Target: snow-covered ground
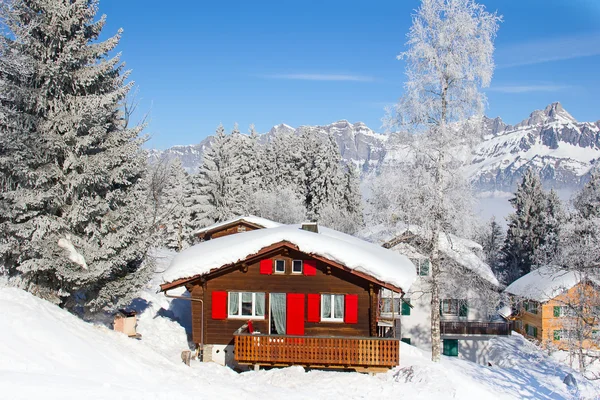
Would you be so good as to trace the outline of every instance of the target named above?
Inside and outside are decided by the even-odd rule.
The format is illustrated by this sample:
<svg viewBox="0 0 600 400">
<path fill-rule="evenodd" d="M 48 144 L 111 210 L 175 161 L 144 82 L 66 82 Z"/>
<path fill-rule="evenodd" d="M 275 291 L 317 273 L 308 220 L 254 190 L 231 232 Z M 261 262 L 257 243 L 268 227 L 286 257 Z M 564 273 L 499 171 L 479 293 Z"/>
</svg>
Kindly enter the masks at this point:
<svg viewBox="0 0 600 400">
<path fill-rule="evenodd" d="M 188 347 L 185 325 L 189 327 L 189 304 L 184 300 L 172 300 L 154 292 L 162 277 L 158 274 L 133 305 L 141 311 L 137 330 L 143 335 L 141 340 L 130 339 L 105 327 L 84 322 L 65 311 L 18 289 L 0 287 L 0 399 L 28 399 L 35 396 L 47 399 L 172 399 L 192 396 L 219 399 L 239 398 L 327 399 L 403 398 L 412 399 L 543 399 L 600 398 L 600 385 L 588 382 L 567 367 L 541 352 L 518 335 L 493 340 L 491 357 L 493 366 L 487 367 L 444 356 L 440 364 L 431 363 L 429 354 L 406 344 L 401 343 L 401 365 L 393 370 L 373 376 L 351 372 L 309 371 L 296 367 L 238 373 L 215 364 L 195 361 L 188 367 L 181 363 L 180 352 Z M 579 383 L 578 391 L 570 390 L 562 381 L 567 372 L 572 372 Z M 164 263 L 170 258 L 169 253 L 160 253 Z"/>
</svg>

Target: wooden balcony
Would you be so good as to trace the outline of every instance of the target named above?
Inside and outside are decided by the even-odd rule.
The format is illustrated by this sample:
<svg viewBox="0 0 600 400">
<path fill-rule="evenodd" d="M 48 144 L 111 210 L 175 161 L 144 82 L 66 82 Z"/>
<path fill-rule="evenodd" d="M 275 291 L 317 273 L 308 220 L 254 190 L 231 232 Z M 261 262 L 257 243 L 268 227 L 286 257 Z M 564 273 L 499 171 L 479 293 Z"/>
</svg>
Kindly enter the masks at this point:
<svg viewBox="0 0 600 400">
<path fill-rule="evenodd" d="M 444 335 L 510 335 L 510 327 L 508 322 L 486 322 L 464 321 L 441 321 L 441 334 Z"/>
<path fill-rule="evenodd" d="M 391 368 L 399 364 L 399 341 L 395 339 L 388 339 L 365 337 L 304 336 L 289 336 L 252 334 L 235 332 L 234 337 L 235 351 L 235 360 L 241 364 L 271 366 L 279 366 L 300 365 L 308 367 L 325 368 L 339 368 L 361 370 L 374 370 Z"/>
</svg>

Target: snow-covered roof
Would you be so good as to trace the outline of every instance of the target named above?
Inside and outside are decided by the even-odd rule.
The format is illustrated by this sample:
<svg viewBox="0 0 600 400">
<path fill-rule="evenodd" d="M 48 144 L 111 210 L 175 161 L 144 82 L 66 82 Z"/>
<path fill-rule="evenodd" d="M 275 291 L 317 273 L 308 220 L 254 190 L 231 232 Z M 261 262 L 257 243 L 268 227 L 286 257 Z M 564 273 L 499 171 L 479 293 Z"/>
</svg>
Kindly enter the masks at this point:
<svg viewBox="0 0 600 400">
<path fill-rule="evenodd" d="M 271 220 L 265 218 L 249 215 L 247 216 L 241 216 L 225 221 L 214 224 L 203 228 L 196 231 L 195 234 L 197 235 L 227 226 L 231 224 L 242 222 L 246 222 L 251 224 L 260 226 L 264 228 L 273 228 L 281 226 L 281 224 Z"/>
<path fill-rule="evenodd" d="M 245 232 L 199 243 L 179 253 L 173 260 L 169 268 L 162 276 L 166 283 L 202 275 L 217 269 L 243 260 L 269 246 L 284 241 L 289 242 L 305 253 L 320 256 L 343 265 L 352 270 L 363 273 L 391 286 L 407 291 L 416 278 L 416 268 L 407 257 L 376 245 L 334 230 L 319 226 L 319 234 L 300 229 L 300 225 L 284 225 L 278 227 Z"/>
<path fill-rule="evenodd" d="M 439 248 L 443 255 L 458 264 L 472 271 L 495 286 L 499 286 L 499 282 L 488 264 L 483 261 L 478 255 L 482 250 L 482 246 L 471 240 L 451 234 L 441 234 L 439 242 Z M 366 240 L 382 244 L 392 239 L 400 236 L 409 230 L 412 234 L 420 235 L 420 228 L 412 225 L 409 228 L 405 226 L 400 226 L 392 229 L 381 226 L 372 227 L 362 235 Z M 425 257 L 413 246 L 402 243 L 398 243 L 390 249 L 413 258 L 421 258 Z"/>
<path fill-rule="evenodd" d="M 528 299 L 540 302 L 545 302 L 550 300 L 575 286 L 581 281 L 583 277 L 580 273 L 573 271 L 558 270 L 549 266 L 543 266 L 527 274 L 510 284 L 505 290 L 507 293 Z"/>
</svg>

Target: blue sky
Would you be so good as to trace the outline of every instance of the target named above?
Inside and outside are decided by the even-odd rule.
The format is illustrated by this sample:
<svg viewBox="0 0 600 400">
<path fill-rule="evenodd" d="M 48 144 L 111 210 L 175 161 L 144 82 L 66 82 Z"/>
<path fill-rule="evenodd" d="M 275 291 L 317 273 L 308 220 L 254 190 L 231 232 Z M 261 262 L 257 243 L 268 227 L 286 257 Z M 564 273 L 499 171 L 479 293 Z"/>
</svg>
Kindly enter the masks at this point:
<svg viewBox="0 0 600 400">
<path fill-rule="evenodd" d="M 283 1 L 213 1 L 100 0 L 100 12 L 108 15 L 103 37 L 114 34 L 119 27 L 125 30 L 118 48 L 139 89 L 138 119 L 148 112 L 148 147 L 166 148 L 176 144 L 198 143 L 221 123 L 230 131 L 236 121 L 244 133 L 253 122 L 259 132 L 268 131 L 274 124 L 285 123 L 293 126 L 327 124 L 340 119 L 363 122 L 379 132 L 385 105 L 394 103 L 403 93 L 404 64 L 395 57 L 403 50 L 413 11 L 420 3 L 416 0 L 376 1 Z M 594 121 L 600 119 L 600 8 L 599 0 L 480 0 L 491 11 L 496 10 L 504 16 L 496 42 L 496 70 L 488 95 L 489 107 L 486 114 L 514 124 L 533 111 L 557 100 L 580 121 Z"/>
</svg>

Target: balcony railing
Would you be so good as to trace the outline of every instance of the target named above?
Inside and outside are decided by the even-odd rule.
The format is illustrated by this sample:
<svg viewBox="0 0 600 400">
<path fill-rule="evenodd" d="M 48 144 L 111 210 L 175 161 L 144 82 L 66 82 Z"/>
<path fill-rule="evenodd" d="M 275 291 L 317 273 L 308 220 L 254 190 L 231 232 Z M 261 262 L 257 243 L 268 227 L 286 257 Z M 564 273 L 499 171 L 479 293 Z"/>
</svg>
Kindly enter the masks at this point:
<svg viewBox="0 0 600 400">
<path fill-rule="evenodd" d="M 463 321 L 441 321 L 441 334 L 444 335 L 510 335 L 510 327 L 508 322 L 485 322 Z"/>
<path fill-rule="evenodd" d="M 399 365 L 399 341 L 395 339 L 388 339 L 365 337 L 304 336 L 290 336 L 250 334 L 236 332 L 234 336 L 235 352 L 235 359 L 238 363 L 245 364 L 272 365 L 276 366 L 285 365 L 299 365 L 317 367 L 342 368 L 390 368 Z"/>
</svg>

